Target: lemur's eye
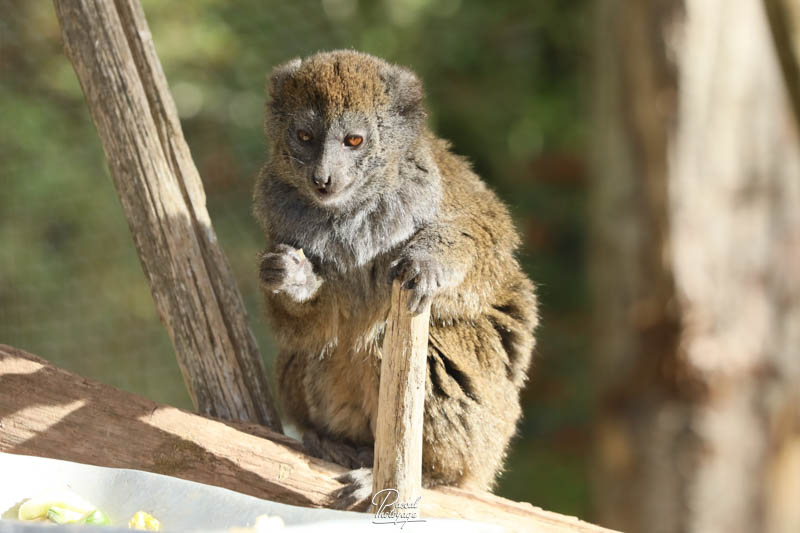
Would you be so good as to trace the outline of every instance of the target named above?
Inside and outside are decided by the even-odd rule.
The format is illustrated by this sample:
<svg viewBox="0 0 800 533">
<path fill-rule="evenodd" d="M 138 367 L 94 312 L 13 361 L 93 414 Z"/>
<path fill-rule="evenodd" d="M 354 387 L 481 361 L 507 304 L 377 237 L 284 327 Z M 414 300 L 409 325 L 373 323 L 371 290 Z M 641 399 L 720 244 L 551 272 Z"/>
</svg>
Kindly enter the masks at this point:
<svg viewBox="0 0 800 533">
<path fill-rule="evenodd" d="M 298 139 L 302 142 L 306 143 L 312 141 L 313 137 L 311 133 L 305 130 L 298 130 L 297 135 Z"/>
<path fill-rule="evenodd" d="M 347 135 L 344 140 L 345 145 L 349 146 L 354 148 L 359 146 L 363 141 L 363 137 L 359 135 Z"/>
</svg>

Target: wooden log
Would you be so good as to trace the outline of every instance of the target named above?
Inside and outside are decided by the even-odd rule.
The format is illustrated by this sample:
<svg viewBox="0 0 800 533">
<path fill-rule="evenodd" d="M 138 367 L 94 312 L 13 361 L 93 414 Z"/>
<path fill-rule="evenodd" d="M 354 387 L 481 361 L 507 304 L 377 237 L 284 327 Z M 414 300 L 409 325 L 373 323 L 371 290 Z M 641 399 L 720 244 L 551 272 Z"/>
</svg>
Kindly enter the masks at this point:
<svg viewBox="0 0 800 533">
<path fill-rule="evenodd" d="M 0 344 L 0 452 L 48 457 L 107 467 L 129 468 L 164 474 L 226 488 L 261 498 L 308 507 L 324 507 L 342 485 L 333 478 L 345 471 L 341 467 L 303 455 L 299 443 L 283 435 L 253 424 L 215 420 L 158 404 L 139 396 L 97 383 L 54 367 L 41 358 Z M 553 533 L 601 533 L 609 530 L 522 503 L 513 502 L 488 493 L 451 488 L 422 491 L 421 514 L 425 517 L 459 518 L 498 524 L 510 531 Z"/>
<path fill-rule="evenodd" d="M 402 289 L 399 280 L 393 283 L 390 314 L 388 318 L 383 342 L 378 414 L 376 423 L 373 480 L 373 501 L 387 501 L 378 495 L 387 490 L 397 491 L 389 501 L 414 503 L 421 495 L 422 439 L 430 302 L 419 314 L 412 316 L 407 308 L 411 292 Z"/>
<path fill-rule="evenodd" d="M 206 207 L 202 183 L 190 155 L 139 0 L 104 2 L 85 0 L 54 0 L 65 48 L 81 84 L 96 127 L 158 312 L 171 338 L 193 404 L 199 412 L 221 418 L 258 421 L 280 431 L 281 426 L 255 339 L 249 327 L 245 308 L 229 266 L 217 241 Z"/>
</svg>

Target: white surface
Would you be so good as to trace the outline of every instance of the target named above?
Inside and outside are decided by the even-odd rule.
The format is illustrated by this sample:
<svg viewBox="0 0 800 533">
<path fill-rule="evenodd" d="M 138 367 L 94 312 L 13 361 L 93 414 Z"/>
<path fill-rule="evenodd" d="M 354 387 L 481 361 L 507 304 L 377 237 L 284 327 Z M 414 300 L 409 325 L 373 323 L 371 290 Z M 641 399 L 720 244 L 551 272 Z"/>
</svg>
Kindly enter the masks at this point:
<svg viewBox="0 0 800 533">
<path fill-rule="evenodd" d="M 295 533 L 317 531 L 355 533 L 365 531 L 388 533 L 400 532 L 457 531 L 461 533 L 498 532 L 503 530 L 498 526 L 465 521 L 429 519 L 422 523 L 392 524 L 375 524 L 373 516 L 368 514 L 298 507 L 264 500 L 216 487 L 136 470 L 105 468 L 51 459 L 0 453 L 0 519 L 0 533 L 54 531 L 51 527 L 6 520 L 15 519 L 17 506 L 24 500 L 50 488 L 67 487 L 95 505 L 108 515 L 113 525 L 126 528 L 128 520 L 136 511 L 143 510 L 158 518 L 164 531 L 207 531 L 252 526 L 256 517 L 263 514 L 278 515 L 285 521 L 287 532 Z M 68 529 L 85 530 L 83 526 Z"/>
</svg>

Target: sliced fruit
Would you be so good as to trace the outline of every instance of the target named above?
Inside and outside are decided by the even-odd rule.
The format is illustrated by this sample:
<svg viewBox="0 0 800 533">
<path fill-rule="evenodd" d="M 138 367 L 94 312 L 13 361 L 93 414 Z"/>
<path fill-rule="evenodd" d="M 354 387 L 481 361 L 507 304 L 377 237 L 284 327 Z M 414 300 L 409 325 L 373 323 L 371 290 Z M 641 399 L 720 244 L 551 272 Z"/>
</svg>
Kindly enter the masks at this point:
<svg viewBox="0 0 800 533">
<path fill-rule="evenodd" d="M 94 525 L 110 525 L 110 520 L 106 514 L 99 510 L 94 510 L 82 518 L 81 523 L 89 524 Z"/>
<path fill-rule="evenodd" d="M 33 498 L 26 501 L 19 507 L 18 516 L 19 520 L 32 520 L 46 517 L 51 507 L 55 507 L 76 512 L 82 516 L 96 509 L 96 507 L 73 492 L 68 489 L 52 489 L 44 492 Z"/>
<path fill-rule="evenodd" d="M 57 524 L 62 524 L 75 523 L 80 521 L 85 517 L 85 513 L 57 506 L 51 506 L 48 510 L 46 515 L 49 520 Z"/>
<path fill-rule="evenodd" d="M 153 516 L 143 511 L 139 511 L 133 515 L 128 524 L 129 528 L 138 530 L 155 531 L 160 531 L 160 522 Z"/>
</svg>

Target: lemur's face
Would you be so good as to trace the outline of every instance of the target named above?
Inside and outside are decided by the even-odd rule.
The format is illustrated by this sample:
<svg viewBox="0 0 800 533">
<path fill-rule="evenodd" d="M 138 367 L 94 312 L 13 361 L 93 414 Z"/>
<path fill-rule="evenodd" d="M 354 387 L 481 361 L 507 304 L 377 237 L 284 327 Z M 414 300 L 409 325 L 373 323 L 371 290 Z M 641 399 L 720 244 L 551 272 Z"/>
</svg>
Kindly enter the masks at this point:
<svg viewBox="0 0 800 533">
<path fill-rule="evenodd" d="M 284 129 L 286 154 L 295 171 L 295 186 L 316 203 L 331 207 L 347 204 L 349 200 L 359 196 L 359 189 L 364 189 L 369 180 L 369 172 L 378 172 L 384 161 L 378 155 L 381 147 L 377 126 L 366 114 L 355 112 L 346 112 L 338 116 L 326 117 L 318 110 L 308 108 L 296 112 Z"/>
<path fill-rule="evenodd" d="M 394 190 L 398 163 L 418 138 L 424 119 L 421 86 L 415 76 L 406 70 L 365 54 L 347 51 L 315 55 L 306 61 L 294 60 L 275 69 L 270 78 L 271 102 L 267 110 L 267 131 L 272 149 L 272 157 L 292 171 L 280 174 L 279 179 L 287 181 L 314 204 L 333 210 L 341 210 L 356 206 L 375 195 Z"/>
</svg>

